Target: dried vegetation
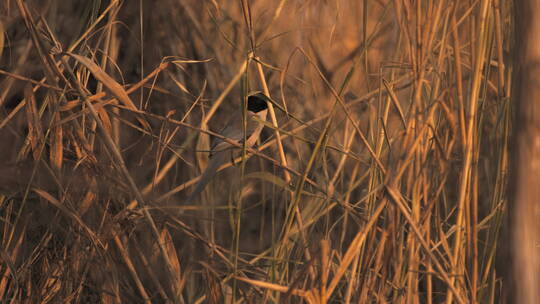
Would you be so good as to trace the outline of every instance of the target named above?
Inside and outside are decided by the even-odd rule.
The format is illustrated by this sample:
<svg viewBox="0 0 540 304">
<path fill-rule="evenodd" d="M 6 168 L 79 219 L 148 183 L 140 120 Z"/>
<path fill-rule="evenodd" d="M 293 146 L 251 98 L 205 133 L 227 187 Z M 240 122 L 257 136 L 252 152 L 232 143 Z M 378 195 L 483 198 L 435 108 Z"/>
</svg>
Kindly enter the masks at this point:
<svg viewBox="0 0 540 304">
<path fill-rule="evenodd" d="M 4 0 L 0 7 L 0 189 L 0 300 L 7 303 L 346 303 L 497 303 L 504 285 L 494 265 L 504 206 L 510 124 L 511 66 L 508 61 L 512 23 L 510 1 L 494 0 L 464 1 L 440 0 L 221 1 L 209 0 L 112 1 Z M 250 90 L 262 90 L 275 101 L 259 145 L 221 171 L 197 202 L 184 202 L 207 162 L 209 141 L 229 119 L 242 119 L 241 97 Z"/>
</svg>

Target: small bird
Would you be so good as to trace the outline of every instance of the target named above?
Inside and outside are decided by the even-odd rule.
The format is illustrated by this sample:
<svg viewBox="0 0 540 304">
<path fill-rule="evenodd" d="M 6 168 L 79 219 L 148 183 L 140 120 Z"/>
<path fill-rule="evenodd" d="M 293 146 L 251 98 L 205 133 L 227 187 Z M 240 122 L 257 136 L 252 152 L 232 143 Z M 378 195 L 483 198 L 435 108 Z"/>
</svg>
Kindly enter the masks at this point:
<svg viewBox="0 0 540 304">
<path fill-rule="evenodd" d="M 253 92 L 248 95 L 247 102 L 247 108 L 245 136 L 244 135 L 243 120 L 236 117 L 232 117 L 223 129 L 219 133 L 224 137 L 236 143 L 241 144 L 245 137 L 246 140 L 246 148 L 252 147 L 257 141 L 264 126 L 263 121 L 265 121 L 268 110 L 267 102 L 269 98 L 261 92 Z M 240 156 L 241 148 L 219 138 L 215 138 L 212 142 L 209 162 L 200 179 L 187 201 L 192 202 L 203 190 L 216 173 L 220 166 L 229 160 Z"/>
</svg>

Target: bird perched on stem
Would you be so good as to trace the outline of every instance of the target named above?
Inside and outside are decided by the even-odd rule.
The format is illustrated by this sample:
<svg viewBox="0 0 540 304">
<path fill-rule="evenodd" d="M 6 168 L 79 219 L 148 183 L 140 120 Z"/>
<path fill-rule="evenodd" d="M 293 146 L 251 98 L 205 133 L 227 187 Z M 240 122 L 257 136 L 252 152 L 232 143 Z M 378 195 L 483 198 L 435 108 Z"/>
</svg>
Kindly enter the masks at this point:
<svg viewBox="0 0 540 304">
<path fill-rule="evenodd" d="M 248 95 L 247 100 L 247 114 L 245 118 L 246 125 L 244 134 L 243 119 L 238 119 L 238 117 L 233 117 L 220 132 L 221 135 L 231 141 L 241 145 L 244 139 L 246 139 L 245 146 L 247 148 L 252 147 L 257 141 L 264 126 L 263 121 L 265 121 L 268 110 L 268 105 L 269 97 L 260 92 L 253 92 Z M 215 138 L 212 142 L 209 162 L 200 179 L 187 201 L 191 202 L 203 191 L 205 187 L 214 176 L 221 165 L 241 155 L 242 150 L 241 146 L 236 146 L 219 138 Z"/>
</svg>

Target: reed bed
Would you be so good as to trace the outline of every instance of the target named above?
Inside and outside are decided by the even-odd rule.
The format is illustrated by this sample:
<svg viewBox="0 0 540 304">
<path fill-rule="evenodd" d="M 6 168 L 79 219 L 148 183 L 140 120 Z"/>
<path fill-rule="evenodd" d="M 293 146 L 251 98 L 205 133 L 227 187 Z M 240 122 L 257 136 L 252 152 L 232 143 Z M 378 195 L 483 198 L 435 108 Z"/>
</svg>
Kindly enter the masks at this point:
<svg viewBox="0 0 540 304">
<path fill-rule="evenodd" d="M 0 195 L 0 298 L 3 303 L 499 303 L 505 287 L 497 256 L 506 200 L 509 135 L 511 131 L 512 13 L 511 1 L 491 0 L 467 1 L 440 0 L 218 1 L 176 0 L 144 1 L 40 1 L 4 0 L 0 6 L 0 134 L 1 140 Z M 209 142 L 229 119 L 242 119 L 242 96 L 253 90 L 262 91 L 274 100 L 259 143 L 223 169 L 195 202 L 185 202 L 208 160 Z"/>
</svg>

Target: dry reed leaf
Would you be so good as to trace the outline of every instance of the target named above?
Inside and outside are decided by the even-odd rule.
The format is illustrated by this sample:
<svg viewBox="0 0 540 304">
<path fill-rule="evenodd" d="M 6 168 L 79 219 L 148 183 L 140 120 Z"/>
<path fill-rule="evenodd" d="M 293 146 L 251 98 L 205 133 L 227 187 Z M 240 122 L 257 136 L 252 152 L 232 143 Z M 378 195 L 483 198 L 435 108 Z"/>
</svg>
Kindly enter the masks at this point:
<svg viewBox="0 0 540 304">
<path fill-rule="evenodd" d="M 447 236 L 444 230 L 442 225 L 439 225 L 438 229 L 439 235 L 440 244 L 442 244 L 442 248 L 444 249 L 439 251 L 444 251 L 444 255 L 441 256 L 446 256 L 450 257 L 451 256 L 451 252 L 450 245 L 448 241 L 451 235 L 450 232 Z"/>
<path fill-rule="evenodd" d="M 80 99 L 76 99 L 74 100 L 70 100 L 63 103 L 60 107 L 60 111 L 68 111 L 73 109 L 80 105 L 81 105 L 81 103 Z M 87 100 L 91 102 L 97 101 L 101 101 L 101 98 L 105 97 L 107 93 L 103 92 L 98 93 L 87 97 Z"/>
<path fill-rule="evenodd" d="M 6 267 L 5 270 L 2 275 L 2 279 L 0 281 L 0 298 L 3 298 L 6 293 L 7 289 L 5 288 L 8 286 L 8 282 L 10 282 L 10 279 L 11 275 L 13 272 L 10 267 Z"/>
<path fill-rule="evenodd" d="M 54 124 L 60 120 L 60 116 L 59 112 L 53 113 L 53 125 L 51 129 L 50 146 L 51 146 L 50 153 L 50 159 L 52 167 L 58 170 L 62 168 L 63 156 L 63 129 L 61 125 Z"/>
<path fill-rule="evenodd" d="M 71 53 L 65 53 L 72 57 L 85 66 L 92 73 L 94 77 L 102 83 L 126 106 L 134 110 L 137 110 L 137 108 L 121 85 L 118 83 L 111 77 L 107 74 L 96 64 L 91 60 L 83 56 Z"/>
<path fill-rule="evenodd" d="M 98 114 L 103 124 L 105 131 L 106 132 L 110 135 L 112 136 L 113 132 L 111 119 L 110 119 L 108 114 L 105 108 L 101 107 L 97 109 Z"/>
<path fill-rule="evenodd" d="M 18 286 L 19 279 L 15 270 L 15 265 L 7 260 L 9 259 L 12 261 L 16 261 L 18 256 L 19 250 L 26 234 L 26 230 L 27 226 L 25 222 L 25 225 L 21 227 L 21 229 L 17 232 L 19 236 L 17 241 L 14 247 L 11 251 L 11 256 L 2 257 L 6 266 L 7 266 L 2 276 L 2 280 L 0 282 L 0 299 L 2 299 L 8 290 L 8 282 L 10 282 L 10 278 L 14 278 L 15 282 L 14 287 L 17 288 Z M 7 250 L 7 244 L 2 244 Z"/>
<path fill-rule="evenodd" d="M 115 235 L 113 239 L 124 261 L 124 262 L 128 269 L 130 274 L 136 285 L 139 292 L 143 299 L 145 303 L 151 303 L 147 292 L 144 285 L 141 280 L 136 270 L 133 262 L 128 251 L 127 251 L 122 242 L 122 241 L 118 235 Z"/>
<path fill-rule="evenodd" d="M 120 102 L 124 104 L 127 107 L 138 112 L 137 108 L 127 93 L 122 86 L 106 73 L 96 64 L 91 60 L 89 58 L 72 53 L 64 53 L 75 59 L 82 64 L 91 72 L 94 77 L 110 90 L 112 94 L 116 96 Z M 138 116 L 138 120 L 146 129 L 150 129 L 149 123 Z"/>
<path fill-rule="evenodd" d="M 174 285 L 171 290 L 178 296 L 180 295 L 183 288 L 185 282 L 182 278 L 182 272 L 180 261 L 175 247 L 171 236 L 168 229 L 163 229 L 160 236 L 160 240 L 164 245 L 167 251 L 167 253 L 171 262 L 172 273 L 176 275 L 172 278 L 174 281 Z"/>
<path fill-rule="evenodd" d="M 145 83 L 156 76 L 160 72 L 164 70 L 168 67 L 168 62 L 160 63 L 160 66 L 155 69 L 142 80 L 135 84 L 129 87 L 125 92 L 129 94 L 133 92 L 141 87 L 145 86 Z M 100 92 L 93 95 L 87 97 L 87 101 L 93 102 L 94 108 L 98 109 L 112 103 L 116 103 L 116 99 L 109 99 L 103 100 L 102 98 L 106 96 L 106 92 Z M 60 108 L 61 111 L 68 111 L 73 109 L 82 104 L 80 99 L 76 99 L 74 100 L 70 100 L 64 103 Z M 83 110 L 76 112 L 61 120 L 58 124 L 63 124 L 75 119 L 85 114 L 89 113 L 89 108 L 84 108 Z M 159 89 L 154 86 L 152 89 L 158 91 L 164 91 Z M 3 127 L 4 121 L 0 125 L 0 129 Z"/>
<path fill-rule="evenodd" d="M 50 272 L 45 280 L 41 295 L 42 295 L 40 303 L 48 303 L 54 300 L 55 297 L 61 289 L 63 280 L 62 279 L 64 265 L 60 260 L 55 264 L 50 266 L 50 271 L 49 269 L 42 272 L 44 274 Z"/>
<path fill-rule="evenodd" d="M 101 95 L 103 96 L 106 94 L 102 92 L 101 93 L 88 97 L 88 102 L 97 101 L 92 104 L 94 108 L 98 113 L 99 116 L 100 111 L 104 106 L 112 103 L 116 101 L 115 99 L 103 100 L 97 97 Z M 70 115 L 57 122 L 57 125 L 61 125 L 69 122 L 89 113 L 90 109 L 86 107 L 81 110 Z M 65 108 L 61 108 L 61 111 L 68 111 L 74 108 L 80 104 L 77 100 L 76 102 L 68 104 Z"/>
<path fill-rule="evenodd" d="M 405 116 L 399 101 L 394 91 L 391 87 L 387 80 L 383 78 L 382 81 L 387 91 L 389 96 L 395 107 L 398 113 L 404 128 L 405 129 L 407 129 Z"/>
<path fill-rule="evenodd" d="M 4 30 L 5 32 L 4 26 L 1 20 L 0 21 L 0 59 L 1 59 L 4 47 L 4 42 L 5 38 L 4 37 L 5 35 Z"/>
<path fill-rule="evenodd" d="M 321 298 L 325 303 L 327 298 L 327 293 L 326 288 L 328 280 L 330 269 L 330 242 L 326 239 L 322 239 L 320 242 L 321 253 L 320 254 L 321 259 L 320 274 L 320 286 L 321 284 L 320 291 Z"/>
<path fill-rule="evenodd" d="M 35 97 L 32 88 L 29 84 L 25 89 L 26 108 L 28 131 L 28 135 L 27 139 L 30 145 L 31 149 L 33 153 L 33 157 L 36 161 L 39 157 L 39 150 L 42 137 L 42 127 L 41 122 L 37 108 Z"/>
<path fill-rule="evenodd" d="M 196 150 L 199 151 L 210 151 L 210 137 L 207 133 L 201 132 L 198 137 L 196 144 Z M 206 168 L 208 161 L 209 154 L 207 153 L 196 153 L 196 157 L 199 168 Z M 200 129 L 204 131 L 208 130 L 208 126 L 206 124 L 202 124 Z"/>
<path fill-rule="evenodd" d="M 97 182 L 96 178 L 92 177 L 89 183 L 89 189 L 86 193 L 79 206 L 78 214 L 81 216 L 84 215 L 91 206 L 95 201 L 97 197 Z"/>
<path fill-rule="evenodd" d="M 86 161 L 94 164 L 98 162 L 95 155 L 87 153 L 87 151 L 91 151 L 91 146 L 84 134 L 82 128 L 77 128 L 68 134 L 70 138 L 70 143 L 79 161 Z"/>
<path fill-rule="evenodd" d="M 192 94 L 187 88 L 184 84 L 183 84 L 176 78 L 172 72 L 168 71 L 167 72 L 168 76 L 170 77 L 180 90 L 188 94 Z"/>
<path fill-rule="evenodd" d="M 368 233 L 372 228 L 377 221 L 380 215 L 386 206 L 386 201 L 380 202 L 378 207 L 373 213 L 369 221 L 363 228 L 361 231 L 359 231 L 349 246 L 341 262 L 336 271 L 333 279 L 328 287 L 327 295 L 327 299 L 331 296 L 334 290 L 337 286 L 339 282 L 352 262 L 355 256 L 359 254 L 359 251 Z"/>
<path fill-rule="evenodd" d="M 240 277 L 236 277 L 236 279 L 240 280 L 253 285 L 264 288 L 276 291 L 283 293 L 285 293 L 289 292 L 289 287 L 276 284 L 267 282 Z M 290 292 L 291 294 L 304 297 L 308 294 L 308 292 L 300 289 L 292 289 Z"/>
</svg>

